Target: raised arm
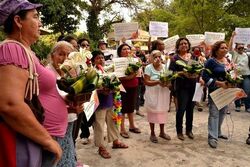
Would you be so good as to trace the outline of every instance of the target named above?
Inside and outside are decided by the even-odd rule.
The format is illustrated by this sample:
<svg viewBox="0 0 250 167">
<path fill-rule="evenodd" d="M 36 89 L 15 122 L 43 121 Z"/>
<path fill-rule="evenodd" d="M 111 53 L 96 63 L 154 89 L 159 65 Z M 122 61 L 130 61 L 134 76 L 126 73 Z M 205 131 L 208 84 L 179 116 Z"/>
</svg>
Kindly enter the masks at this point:
<svg viewBox="0 0 250 167">
<path fill-rule="evenodd" d="M 229 51 L 233 51 L 233 41 L 236 34 L 235 31 L 233 31 L 229 42 L 229 49 L 228 47 Z"/>
</svg>

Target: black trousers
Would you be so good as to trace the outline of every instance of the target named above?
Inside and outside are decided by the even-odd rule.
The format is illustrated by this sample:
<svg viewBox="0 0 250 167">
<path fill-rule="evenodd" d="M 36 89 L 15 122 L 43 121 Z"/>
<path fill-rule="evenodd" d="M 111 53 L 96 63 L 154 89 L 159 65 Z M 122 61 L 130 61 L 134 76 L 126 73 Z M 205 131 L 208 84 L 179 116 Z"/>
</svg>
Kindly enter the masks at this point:
<svg viewBox="0 0 250 167">
<path fill-rule="evenodd" d="M 176 115 L 176 130 L 178 134 L 181 133 L 183 133 L 183 117 L 186 110 L 186 132 L 192 132 L 193 122 L 193 112 L 195 104 L 192 100 L 194 93 L 194 89 L 196 88 L 190 88 L 188 89 L 180 89 L 176 91 L 177 102 Z"/>
</svg>

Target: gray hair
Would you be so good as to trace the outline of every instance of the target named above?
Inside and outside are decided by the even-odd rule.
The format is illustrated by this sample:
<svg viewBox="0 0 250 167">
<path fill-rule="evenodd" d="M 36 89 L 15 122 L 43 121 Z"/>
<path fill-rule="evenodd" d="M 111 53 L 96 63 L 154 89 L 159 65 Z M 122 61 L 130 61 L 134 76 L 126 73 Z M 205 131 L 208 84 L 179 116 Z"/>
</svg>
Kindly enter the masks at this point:
<svg viewBox="0 0 250 167">
<path fill-rule="evenodd" d="M 56 43 L 51 50 L 52 51 L 48 54 L 47 59 L 50 61 L 48 62 L 52 62 L 51 57 L 59 48 L 63 47 L 67 47 L 71 49 L 73 52 L 75 49 L 71 43 L 64 41 L 60 41 Z"/>
</svg>

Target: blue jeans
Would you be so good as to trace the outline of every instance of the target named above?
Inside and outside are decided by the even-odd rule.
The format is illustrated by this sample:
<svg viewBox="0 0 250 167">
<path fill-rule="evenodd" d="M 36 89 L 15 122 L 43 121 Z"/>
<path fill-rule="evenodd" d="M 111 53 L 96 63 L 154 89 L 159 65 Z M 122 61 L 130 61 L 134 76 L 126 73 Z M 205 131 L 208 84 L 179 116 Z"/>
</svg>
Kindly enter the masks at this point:
<svg viewBox="0 0 250 167">
<path fill-rule="evenodd" d="M 227 109 L 228 111 L 228 106 L 226 106 L 223 108 L 219 110 L 217 108 L 212 99 L 210 97 L 208 98 L 209 104 L 209 109 L 208 126 L 208 140 L 218 140 L 218 136 L 221 135 L 222 135 L 221 130 L 221 126 L 223 122 Z"/>
<path fill-rule="evenodd" d="M 242 98 L 243 102 L 244 100 L 245 110 L 250 109 L 250 76 L 243 76 L 244 79 L 242 83 L 241 87 L 245 92 L 247 95 L 247 97 L 243 99 Z M 240 107 L 241 105 L 240 101 L 241 99 L 237 100 L 235 102 L 235 107 Z"/>
</svg>

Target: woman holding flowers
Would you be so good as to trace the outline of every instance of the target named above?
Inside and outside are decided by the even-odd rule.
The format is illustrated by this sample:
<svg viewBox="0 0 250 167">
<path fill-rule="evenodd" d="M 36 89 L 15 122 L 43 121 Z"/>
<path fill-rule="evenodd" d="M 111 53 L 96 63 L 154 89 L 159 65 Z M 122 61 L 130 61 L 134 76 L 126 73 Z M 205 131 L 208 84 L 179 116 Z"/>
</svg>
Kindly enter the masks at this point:
<svg viewBox="0 0 250 167">
<path fill-rule="evenodd" d="M 161 73 L 166 73 L 165 70 L 164 66 L 161 62 L 161 52 L 158 50 L 154 50 L 150 55 L 153 61 L 152 63 L 146 66 L 145 70 L 144 79 L 146 87 L 145 96 L 145 108 L 147 112 L 147 118 L 150 125 L 151 135 L 150 134 L 150 139 L 153 143 L 157 143 L 159 141 L 158 140 L 155 134 L 154 127 L 156 123 L 160 124 L 160 133 L 159 137 L 160 137 L 166 140 L 171 140 L 170 136 L 165 133 L 164 130 L 164 126 L 166 122 L 167 114 L 169 109 L 170 95 L 169 84 L 170 86 L 170 81 L 165 83 L 160 81 L 160 77 Z"/>
<path fill-rule="evenodd" d="M 209 70 L 204 70 L 203 73 L 202 77 L 208 87 L 209 93 L 209 94 L 219 88 L 228 88 L 228 86 L 226 80 L 226 76 L 227 66 L 228 62 L 225 56 L 227 54 L 228 50 L 227 44 L 223 41 L 218 41 L 213 45 L 211 54 L 212 58 L 211 58 L 206 62 L 205 67 L 205 68 L 210 70 L 211 72 L 207 71 Z M 209 107 L 208 128 L 208 142 L 209 146 L 213 148 L 217 148 L 218 137 L 219 138 L 224 139 L 228 139 L 227 136 L 224 136 L 221 131 L 221 126 L 223 122 L 228 106 L 226 106 L 222 109 L 218 110 L 215 104 L 212 100 L 210 96 L 208 96 L 209 103 Z"/>
<path fill-rule="evenodd" d="M 186 75 L 182 76 L 177 78 L 174 83 L 174 89 L 176 96 L 177 100 L 176 115 L 176 127 L 177 135 L 178 139 L 183 140 L 185 139 L 183 133 L 183 118 L 185 111 L 186 113 L 186 135 L 191 139 L 195 138 L 192 132 L 193 122 L 193 117 L 194 103 L 192 100 L 194 94 L 197 78 L 192 78 Z M 176 42 L 176 47 L 175 45 L 176 53 L 177 53 L 173 58 L 173 60 L 170 65 L 170 70 L 171 70 L 178 73 L 183 72 L 184 68 L 183 66 L 175 62 L 180 61 L 184 63 L 184 64 L 188 64 L 189 61 L 191 61 L 191 56 L 190 49 L 191 45 L 188 39 L 186 38 L 179 38 Z"/>
<path fill-rule="evenodd" d="M 123 143 L 119 141 L 119 132 L 118 125 L 119 127 L 119 122 L 115 122 L 113 119 L 114 115 L 113 98 L 113 92 L 111 92 L 116 90 L 112 90 L 109 88 L 105 87 L 101 87 L 101 88 L 97 90 L 99 101 L 100 103 L 94 114 L 95 114 L 95 120 L 93 124 L 94 128 L 94 141 L 96 146 L 99 147 L 98 151 L 101 156 L 106 159 L 111 158 L 110 154 L 105 147 L 104 134 L 104 124 L 106 121 L 107 129 L 107 136 L 108 142 L 113 142 L 113 149 L 120 148 L 128 148 L 128 146 Z M 104 54 L 100 51 L 93 51 L 92 54 L 93 56 L 91 60 L 98 72 L 100 76 L 100 78 L 102 78 L 107 75 L 104 70 L 104 62 L 105 64 Z M 119 86 L 118 85 L 113 88 L 119 90 Z"/>
<path fill-rule="evenodd" d="M 121 92 L 122 100 L 122 119 L 121 126 L 120 135 L 125 138 L 129 138 L 129 136 L 125 129 L 124 121 L 125 115 L 126 114 L 128 115 L 129 123 L 129 131 L 133 133 L 141 133 L 140 129 L 135 126 L 134 121 L 134 116 L 133 114 L 136 102 L 137 92 L 138 83 L 137 74 L 136 72 L 131 73 L 131 74 L 121 78 L 119 78 L 121 81 L 127 93 Z M 124 43 L 125 44 L 120 45 L 117 50 L 117 55 L 120 57 L 127 57 L 132 56 L 133 59 L 133 55 L 129 55 L 131 54 L 131 48 L 128 44 Z"/>
<path fill-rule="evenodd" d="M 72 136 L 74 122 L 77 118 L 77 117 L 76 113 L 68 113 L 68 124 L 65 136 L 64 137 L 61 141 L 60 144 L 63 151 L 62 159 L 61 159 L 57 165 L 58 167 L 60 166 L 75 167 L 77 163 L 76 162 L 76 155 L 73 138 L 73 134 Z M 71 43 L 64 41 L 60 41 L 56 43 L 52 49 L 50 54 L 49 55 L 50 62 L 47 66 L 47 68 L 51 70 L 55 75 L 57 79 L 59 79 L 64 76 L 64 72 L 60 69 L 60 65 L 63 64 L 63 63 L 70 53 L 74 51 L 75 49 Z M 66 98 L 67 93 L 58 89 L 58 91 L 62 98 Z"/>
</svg>

